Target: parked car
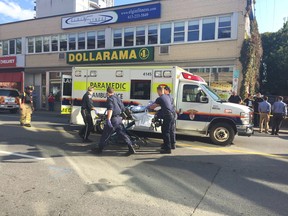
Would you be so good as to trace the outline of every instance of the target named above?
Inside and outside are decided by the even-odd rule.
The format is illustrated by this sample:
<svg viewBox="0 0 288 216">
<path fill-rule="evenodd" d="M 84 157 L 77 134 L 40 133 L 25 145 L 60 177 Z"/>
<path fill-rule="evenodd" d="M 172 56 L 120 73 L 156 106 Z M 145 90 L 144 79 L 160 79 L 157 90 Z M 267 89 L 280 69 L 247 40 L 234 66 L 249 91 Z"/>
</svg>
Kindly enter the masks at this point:
<svg viewBox="0 0 288 216">
<path fill-rule="evenodd" d="M 5 88 L 0 88 L 0 110 L 8 110 L 12 113 L 17 113 L 19 109 L 20 105 L 19 103 L 20 95 L 17 89 Z"/>
</svg>

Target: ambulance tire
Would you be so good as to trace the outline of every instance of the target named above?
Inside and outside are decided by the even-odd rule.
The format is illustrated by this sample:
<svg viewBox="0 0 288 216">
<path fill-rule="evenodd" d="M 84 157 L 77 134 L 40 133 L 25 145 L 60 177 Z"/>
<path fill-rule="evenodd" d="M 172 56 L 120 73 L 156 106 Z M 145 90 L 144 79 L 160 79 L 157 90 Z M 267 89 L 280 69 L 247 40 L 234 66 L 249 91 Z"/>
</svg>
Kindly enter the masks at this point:
<svg viewBox="0 0 288 216">
<path fill-rule="evenodd" d="M 211 127 L 209 134 L 211 140 L 214 144 L 224 146 L 230 145 L 233 141 L 235 136 L 235 132 L 230 124 L 226 123 L 217 123 Z"/>
</svg>

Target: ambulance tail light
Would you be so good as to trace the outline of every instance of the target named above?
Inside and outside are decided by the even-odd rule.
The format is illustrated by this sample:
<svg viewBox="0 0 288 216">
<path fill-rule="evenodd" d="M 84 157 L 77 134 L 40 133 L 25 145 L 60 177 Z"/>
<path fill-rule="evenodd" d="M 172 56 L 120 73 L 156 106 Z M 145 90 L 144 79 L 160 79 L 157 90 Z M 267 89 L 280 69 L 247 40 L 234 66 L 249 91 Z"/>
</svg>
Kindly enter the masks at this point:
<svg viewBox="0 0 288 216">
<path fill-rule="evenodd" d="M 184 79 L 196 81 L 202 82 L 206 82 L 205 81 L 202 77 L 188 73 L 182 72 L 182 75 Z"/>
</svg>

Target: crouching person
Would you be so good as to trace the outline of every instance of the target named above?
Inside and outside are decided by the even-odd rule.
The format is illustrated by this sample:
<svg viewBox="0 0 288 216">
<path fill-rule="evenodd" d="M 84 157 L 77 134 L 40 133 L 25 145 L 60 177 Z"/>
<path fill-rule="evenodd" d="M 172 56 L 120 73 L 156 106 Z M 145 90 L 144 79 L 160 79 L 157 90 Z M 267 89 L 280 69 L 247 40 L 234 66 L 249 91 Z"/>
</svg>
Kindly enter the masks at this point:
<svg viewBox="0 0 288 216">
<path fill-rule="evenodd" d="M 125 131 L 124 126 L 122 122 L 122 118 L 120 115 L 123 110 L 124 112 L 124 106 L 120 98 L 114 95 L 114 90 L 112 87 L 108 87 L 107 90 L 107 121 L 104 127 L 103 133 L 100 139 L 99 143 L 98 148 L 91 148 L 92 152 L 99 154 L 101 154 L 108 140 L 114 131 L 116 132 L 119 138 L 124 140 L 128 147 L 128 155 L 136 153 L 132 145 L 132 143 L 129 137 Z"/>
</svg>

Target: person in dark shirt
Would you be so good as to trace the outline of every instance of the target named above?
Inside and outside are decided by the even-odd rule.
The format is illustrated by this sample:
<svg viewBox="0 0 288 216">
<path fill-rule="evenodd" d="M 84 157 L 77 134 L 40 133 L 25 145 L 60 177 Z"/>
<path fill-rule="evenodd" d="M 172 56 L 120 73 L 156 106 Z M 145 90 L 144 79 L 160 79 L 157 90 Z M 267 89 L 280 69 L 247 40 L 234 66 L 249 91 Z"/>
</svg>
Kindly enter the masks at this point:
<svg viewBox="0 0 288 216">
<path fill-rule="evenodd" d="M 148 108 L 152 109 L 156 109 L 155 108 L 160 106 L 162 111 L 163 117 L 162 133 L 164 145 L 164 149 L 161 150 L 160 153 L 165 154 L 171 154 L 171 138 L 170 133 L 172 129 L 173 125 L 173 123 L 175 120 L 173 114 L 173 109 L 170 97 L 168 95 L 164 94 L 164 89 L 160 86 L 157 87 L 157 92 L 159 96 L 156 100 L 154 104 L 153 104 Z"/>
<path fill-rule="evenodd" d="M 237 95 L 235 91 L 233 91 L 231 96 L 229 97 L 228 101 L 232 103 L 239 104 L 243 103 L 242 102 L 242 98 L 238 95 Z"/>
<path fill-rule="evenodd" d="M 255 96 L 253 105 L 254 113 L 254 126 L 257 127 L 259 126 L 260 119 L 260 115 L 258 111 L 259 103 L 263 102 L 264 101 L 260 92 L 259 91 L 256 95 L 256 98 Z"/>
<path fill-rule="evenodd" d="M 272 122 L 272 134 L 270 135 L 279 135 L 279 130 L 281 126 L 282 122 L 285 118 L 286 115 L 287 117 L 287 103 L 286 105 L 283 101 L 283 97 L 278 95 L 277 100 L 273 105 L 272 108 L 273 115 Z"/>
<path fill-rule="evenodd" d="M 92 110 L 96 110 L 97 109 L 93 106 L 92 95 L 94 91 L 94 88 L 90 86 L 91 87 L 88 87 L 87 91 L 83 96 L 82 100 L 81 113 L 85 126 L 79 131 L 79 135 L 83 140 L 85 142 L 91 142 L 90 138 L 89 140 L 88 138 L 90 134 L 90 133 L 93 129 L 93 122 L 92 118 L 91 113 Z"/>
<path fill-rule="evenodd" d="M 244 102 L 245 105 L 251 108 L 253 108 L 253 105 L 254 101 L 252 96 L 249 92 L 247 95 L 247 99 L 246 97 L 243 102 Z"/>
<path fill-rule="evenodd" d="M 128 155 L 136 153 L 136 152 L 133 147 L 133 145 L 129 137 L 125 131 L 122 121 L 121 113 L 123 112 L 125 108 L 120 98 L 115 95 L 114 94 L 114 90 L 112 87 L 108 87 L 107 90 L 107 121 L 104 127 L 103 133 L 100 139 L 99 143 L 98 148 L 91 148 L 92 152 L 99 154 L 101 154 L 109 138 L 114 131 L 116 132 L 118 137 L 123 140 L 127 144 L 128 148 L 128 152 L 127 153 Z"/>
</svg>

